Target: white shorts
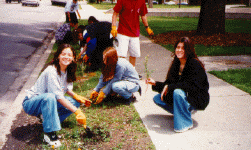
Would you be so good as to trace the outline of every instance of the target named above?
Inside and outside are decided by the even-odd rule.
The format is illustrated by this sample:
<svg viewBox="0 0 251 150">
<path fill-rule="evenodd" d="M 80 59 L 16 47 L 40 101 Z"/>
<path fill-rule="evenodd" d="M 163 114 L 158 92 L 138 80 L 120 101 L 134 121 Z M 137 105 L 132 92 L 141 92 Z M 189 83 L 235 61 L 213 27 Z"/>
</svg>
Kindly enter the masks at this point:
<svg viewBox="0 0 251 150">
<path fill-rule="evenodd" d="M 141 53 L 140 52 L 140 46 L 139 37 L 129 37 L 121 34 L 117 34 L 118 45 L 117 50 L 118 56 L 125 57 L 127 57 L 127 52 L 129 52 L 129 55 L 133 57 L 140 57 Z"/>
</svg>

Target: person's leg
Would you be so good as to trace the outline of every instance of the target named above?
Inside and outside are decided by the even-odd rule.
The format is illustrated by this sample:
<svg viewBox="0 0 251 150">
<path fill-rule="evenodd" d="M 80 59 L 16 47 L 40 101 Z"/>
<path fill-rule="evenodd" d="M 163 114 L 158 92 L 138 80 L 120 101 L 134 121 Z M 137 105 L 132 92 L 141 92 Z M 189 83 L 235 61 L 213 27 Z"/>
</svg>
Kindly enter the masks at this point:
<svg viewBox="0 0 251 150">
<path fill-rule="evenodd" d="M 186 94 L 183 90 L 179 89 L 175 89 L 173 93 L 173 97 L 174 121 L 174 128 L 175 132 L 183 132 L 193 127 L 193 121 L 192 121 L 190 109 L 191 105 L 187 102 L 187 98 Z"/>
<path fill-rule="evenodd" d="M 170 113 L 173 114 L 173 106 L 170 106 L 170 105 L 166 103 L 161 100 L 161 94 L 156 94 L 158 95 L 155 95 L 153 99 L 155 104 L 159 106 Z"/>
<path fill-rule="evenodd" d="M 30 99 L 25 101 L 23 104 L 23 108 L 26 113 L 30 115 L 37 116 L 43 115 L 43 128 L 44 132 L 48 133 L 49 132 L 57 131 L 61 130 L 61 126 L 59 117 L 58 113 L 57 104 L 57 100 L 55 94 L 50 93 L 46 93 L 34 97 Z"/>
<path fill-rule="evenodd" d="M 129 37 L 121 34 L 118 34 L 117 37 L 118 43 L 118 47 L 116 48 L 118 56 L 123 57 L 127 57 L 128 47 L 129 41 Z"/>
<path fill-rule="evenodd" d="M 57 104 L 58 108 L 58 112 L 60 120 L 60 122 L 63 122 L 66 118 L 72 114 L 72 112 L 70 111 L 58 102 L 58 106 Z M 78 108 L 80 105 L 80 103 L 79 103 L 74 99 L 70 97 L 66 96 L 68 97 L 64 97 L 72 103 L 72 104 Z"/>
<path fill-rule="evenodd" d="M 119 81 L 112 84 L 112 90 L 116 93 L 123 97 L 125 99 L 129 99 L 132 95 L 132 93 L 137 92 L 139 89 L 139 85 L 136 84 L 132 82 L 126 81 Z"/>
<path fill-rule="evenodd" d="M 135 68 L 136 63 L 136 59 L 138 56 L 139 58 L 141 54 L 140 52 L 140 48 L 139 37 L 130 37 L 128 48 L 129 54 L 130 54 L 129 61 Z"/>
</svg>

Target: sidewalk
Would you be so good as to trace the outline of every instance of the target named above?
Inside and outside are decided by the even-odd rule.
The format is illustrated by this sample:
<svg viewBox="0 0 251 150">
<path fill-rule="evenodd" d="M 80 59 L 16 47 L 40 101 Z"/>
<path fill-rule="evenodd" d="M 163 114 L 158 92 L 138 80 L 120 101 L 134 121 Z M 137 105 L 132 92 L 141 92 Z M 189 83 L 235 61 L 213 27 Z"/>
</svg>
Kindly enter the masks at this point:
<svg viewBox="0 0 251 150">
<path fill-rule="evenodd" d="M 205 111 L 199 111 L 193 116 L 194 128 L 184 133 L 175 133 L 173 130 L 173 116 L 154 104 L 152 98 L 156 93 L 151 90 L 151 86 L 149 86 L 147 92 L 145 93 L 147 87 L 143 80 L 141 82 L 142 92 L 142 96 L 136 95 L 138 101 L 134 104 L 143 121 L 143 122 L 157 150 L 162 150 L 171 149 L 175 150 L 180 149 L 245 149 L 251 149 L 251 126 L 250 122 L 251 118 L 250 114 L 251 112 L 251 97 L 249 94 L 242 91 L 223 81 L 208 73 L 208 75 L 210 86 L 210 103 Z M 137 59 L 136 69 L 145 79 L 144 72 L 144 59 L 148 54 L 149 56 L 148 66 L 150 70 L 154 70 L 152 76 L 155 80 L 164 81 L 169 65 L 172 59 L 171 57 L 171 52 L 159 45 L 151 42 L 148 38 L 140 35 L 141 53 L 141 57 Z M 204 63 L 207 71 L 214 70 L 233 68 L 251 67 L 251 56 L 226 56 L 222 57 L 199 57 Z M 101 20 L 111 21 L 111 14 L 104 14 L 104 11 L 98 10 L 89 5 L 82 5 L 83 11 L 80 12 L 91 11 L 91 14 Z M 83 15 L 81 14 L 82 17 L 88 18 L 88 14 Z"/>
</svg>

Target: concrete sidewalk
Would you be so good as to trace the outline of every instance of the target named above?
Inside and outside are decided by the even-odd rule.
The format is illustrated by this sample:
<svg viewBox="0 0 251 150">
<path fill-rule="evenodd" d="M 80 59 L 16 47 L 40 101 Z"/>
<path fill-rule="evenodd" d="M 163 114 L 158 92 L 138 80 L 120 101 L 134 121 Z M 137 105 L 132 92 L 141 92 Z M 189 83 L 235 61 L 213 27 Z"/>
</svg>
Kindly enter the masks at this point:
<svg viewBox="0 0 251 150">
<path fill-rule="evenodd" d="M 251 126 L 250 122 L 251 118 L 250 114 L 251 112 L 251 97 L 249 94 L 242 91 L 219 79 L 209 73 L 208 75 L 210 86 L 210 103 L 205 111 L 199 111 L 193 116 L 194 128 L 184 133 L 175 133 L 173 130 L 173 116 L 154 104 L 153 97 L 156 93 L 151 90 L 151 86 L 148 87 L 147 91 L 145 93 L 147 86 L 142 79 L 141 83 L 142 91 L 142 96 L 136 95 L 138 101 L 134 104 L 144 123 L 153 142 L 157 149 L 163 150 L 168 149 L 229 149 L 251 149 Z M 172 59 L 171 57 L 171 53 L 161 46 L 152 42 L 147 38 L 140 35 L 141 53 L 142 53 L 141 57 L 137 59 L 136 70 L 144 77 L 144 58 L 149 55 L 148 67 L 152 70 L 155 70 L 152 76 L 155 80 L 164 81 L 169 65 Z M 234 57 L 203 57 L 199 58 L 205 63 L 206 70 L 214 70 L 218 68 L 225 70 L 230 68 L 251 67 L 251 56 L 236 56 Z M 111 14 L 105 14 L 104 11 L 98 10 L 89 5 L 82 5 L 81 15 L 81 18 L 87 19 L 91 14 L 99 20 L 111 21 Z M 236 61 L 244 62 L 241 65 L 235 64 L 230 65 L 222 63 L 221 60 Z M 83 14 L 85 12 L 91 12 Z"/>
</svg>

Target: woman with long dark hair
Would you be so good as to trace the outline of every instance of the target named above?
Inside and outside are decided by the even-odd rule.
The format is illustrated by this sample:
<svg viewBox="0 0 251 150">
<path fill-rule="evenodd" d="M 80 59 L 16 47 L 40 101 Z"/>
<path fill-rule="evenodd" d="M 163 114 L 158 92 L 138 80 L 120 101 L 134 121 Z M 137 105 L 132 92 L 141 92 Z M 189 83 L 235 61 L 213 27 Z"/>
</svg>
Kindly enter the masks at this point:
<svg viewBox="0 0 251 150">
<path fill-rule="evenodd" d="M 133 66 L 124 58 L 118 58 L 117 51 L 114 47 L 108 47 L 103 53 L 103 66 L 101 70 L 102 72 L 98 85 L 96 86 L 91 94 L 90 98 L 93 99 L 97 99 L 95 103 L 96 104 L 101 103 L 105 96 L 106 96 L 114 92 L 118 94 L 123 97 L 125 101 L 124 102 L 128 104 L 135 100 L 133 93 L 138 91 L 140 87 L 139 82 L 139 76 L 137 72 Z M 106 86 L 103 90 L 103 91 L 99 92 L 102 87 Z"/>
<path fill-rule="evenodd" d="M 91 104 L 91 101 L 77 94 L 72 91 L 73 87 L 73 83 L 76 79 L 75 73 L 77 68 L 76 61 L 75 62 L 76 55 L 74 49 L 68 44 L 61 44 L 54 56 L 52 63 L 41 73 L 35 84 L 31 89 L 27 91 L 27 94 L 23 102 L 23 108 L 26 113 L 30 115 L 40 117 L 42 116 L 43 120 L 44 139 L 48 144 L 53 145 L 55 148 L 60 146 L 61 144 L 57 138 L 56 131 L 61 130 L 61 124 L 67 117 L 75 112 L 77 121 L 81 124 L 86 128 L 86 118 L 85 116 L 78 107 L 80 106 L 80 103 L 84 103 L 88 108 Z M 72 97 L 66 97 L 65 94 L 66 93 Z"/>
<path fill-rule="evenodd" d="M 159 92 L 153 99 L 156 104 L 174 115 L 174 132 L 183 132 L 188 130 L 193 127 L 193 122 L 191 116 L 192 113 L 198 110 L 204 110 L 207 106 L 209 102 L 209 95 L 208 91 L 209 89 L 209 85 L 206 73 L 204 67 L 202 63 L 198 58 L 195 52 L 194 45 L 191 40 L 187 37 L 182 37 L 176 42 L 174 46 L 175 50 L 174 54 L 174 58 L 167 74 L 165 82 L 157 82 L 150 78 L 146 80 L 146 84 L 151 84 L 153 90 Z"/>
</svg>

